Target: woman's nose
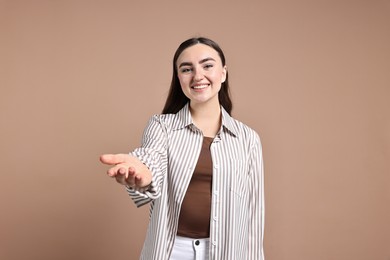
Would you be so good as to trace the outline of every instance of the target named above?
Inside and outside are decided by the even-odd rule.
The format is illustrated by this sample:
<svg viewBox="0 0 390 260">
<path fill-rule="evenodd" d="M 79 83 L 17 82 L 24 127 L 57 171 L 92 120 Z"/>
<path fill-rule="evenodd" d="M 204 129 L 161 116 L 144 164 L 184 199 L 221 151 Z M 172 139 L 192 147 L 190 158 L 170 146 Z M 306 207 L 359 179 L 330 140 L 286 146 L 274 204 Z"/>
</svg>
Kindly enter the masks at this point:
<svg viewBox="0 0 390 260">
<path fill-rule="evenodd" d="M 199 69 L 195 69 L 194 72 L 194 78 L 193 76 L 194 81 L 198 81 L 202 80 L 204 76 L 201 70 Z"/>
</svg>

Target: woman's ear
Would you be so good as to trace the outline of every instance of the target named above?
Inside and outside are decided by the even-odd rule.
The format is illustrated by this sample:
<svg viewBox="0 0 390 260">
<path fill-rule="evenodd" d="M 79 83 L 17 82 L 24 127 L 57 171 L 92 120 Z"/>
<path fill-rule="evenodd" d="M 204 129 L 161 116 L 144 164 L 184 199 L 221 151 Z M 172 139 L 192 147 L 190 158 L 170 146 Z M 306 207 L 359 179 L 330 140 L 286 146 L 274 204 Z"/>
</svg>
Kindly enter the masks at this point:
<svg viewBox="0 0 390 260">
<path fill-rule="evenodd" d="M 221 83 L 224 83 L 226 80 L 227 70 L 227 66 L 225 65 L 224 64 L 222 72 L 222 76 Z"/>
</svg>

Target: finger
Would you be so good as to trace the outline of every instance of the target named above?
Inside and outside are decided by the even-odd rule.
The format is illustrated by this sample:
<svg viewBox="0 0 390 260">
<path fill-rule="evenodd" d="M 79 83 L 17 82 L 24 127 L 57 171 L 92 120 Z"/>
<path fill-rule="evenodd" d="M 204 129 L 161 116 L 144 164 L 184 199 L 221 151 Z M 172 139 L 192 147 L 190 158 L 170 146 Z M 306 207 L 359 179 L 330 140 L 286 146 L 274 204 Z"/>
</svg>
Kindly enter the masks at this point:
<svg viewBox="0 0 390 260">
<path fill-rule="evenodd" d="M 133 179 L 135 185 L 139 185 L 139 183 L 141 179 L 141 175 L 139 174 L 137 174 L 136 169 L 133 167 L 129 167 L 129 174 Z"/>
<path fill-rule="evenodd" d="M 127 183 L 124 177 L 122 176 L 116 176 L 115 178 L 118 183 L 122 185 L 127 185 Z"/>
<path fill-rule="evenodd" d="M 130 177 L 124 180 L 126 182 L 123 184 L 133 188 L 137 186 L 135 180 L 136 179 L 132 176 L 130 176 Z"/>
<path fill-rule="evenodd" d="M 118 164 L 121 163 L 128 162 L 130 159 L 132 157 L 128 154 L 104 154 L 100 156 L 100 161 L 105 164 L 112 165 Z"/>
<path fill-rule="evenodd" d="M 129 168 L 128 166 L 128 170 L 127 174 L 129 175 L 125 176 L 128 178 L 130 176 L 131 177 L 135 175 L 136 173 L 136 169 L 134 167 L 130 166 Z"/>
<path fill-rule="evenodd" d="M 119 168 L 116 175 L 115 176 L 116 181 L 121 184 L 125 185 L 126 183 L 127 169 L 122 167 L 120 168 Z"/>
<path fill-rule="evenodd" d="M 118 175 L 119 174 L 126 174 L 126 169 L 128 166 L 121 164 L 117 164 L 119 165 L 116 165 L 107 170 L 107 175 L 110 177 L 114 177 Z"/>
<path fill-rule="evenodd" d="M 129 167 L 127 171 L 126 182 L 127 185 L 131 187 L 134 187 L 136 185 L 135 180 L 135 176 L 136 172 L 134 168 L 135 167 Z"/>
<path fill-rule="evenodd" d="M 142 180 L 143 182 L 142 176 L 138 175 L 134 177 L 135 181 L 135 184 L 140 187 L 144 186 L 142 184 Z"/>
</svg>

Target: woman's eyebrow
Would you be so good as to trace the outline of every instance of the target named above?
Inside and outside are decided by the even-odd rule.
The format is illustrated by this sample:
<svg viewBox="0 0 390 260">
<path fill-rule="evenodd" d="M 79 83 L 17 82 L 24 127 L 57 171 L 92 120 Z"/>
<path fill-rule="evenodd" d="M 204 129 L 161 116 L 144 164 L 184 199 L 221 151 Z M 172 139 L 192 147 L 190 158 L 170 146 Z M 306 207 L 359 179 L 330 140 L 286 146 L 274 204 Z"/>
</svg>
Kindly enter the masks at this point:
<svg viewBox="0 0 390 260">
<path fill-rule="evenodd" d="M 215 61 L 216 60 L 210 57 L 206 57 L 208 58 L 205 58 L 199 61 L 199 64 L 201 64 L 211 60 L 211 61 Z M 190 66 L 194 65 L 190 62 L 182 62 L 179 66 L 179 68 L 185 66 Z"/>
<path fill-rule="evenodd" d="M 185 66 L 192 66 L 192 63 L 190 62 L 182 62 L 179 66 L 179 68 Z"/>
<path fill-rule="evenodd" d="M 216 60 L 210 57 L 206 57 L 208 58 L 203 59 L 198 63 L 201 64 L 203 63 L 212 60 L 210 61 L 214 61 Z"/>
</svg>

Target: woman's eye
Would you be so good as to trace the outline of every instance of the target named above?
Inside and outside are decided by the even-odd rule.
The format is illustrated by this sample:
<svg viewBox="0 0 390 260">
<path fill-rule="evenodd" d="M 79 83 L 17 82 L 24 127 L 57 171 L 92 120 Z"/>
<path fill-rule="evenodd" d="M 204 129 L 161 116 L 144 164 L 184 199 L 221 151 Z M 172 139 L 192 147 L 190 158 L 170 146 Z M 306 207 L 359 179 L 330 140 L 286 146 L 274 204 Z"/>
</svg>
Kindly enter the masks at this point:
<svg viewBox="0 0 390 260">
<path fill-rule="evenodd" d="M 209 69 L 213 67 L 213 64 L 207 64 L 203 67 L 206 69 Z"/>
<path fill-rule="evenodd" d="M 183 73 L 187 73 L 191 71 L 191 68 L 182 68 L 181 71 Z"/>
</svg>

